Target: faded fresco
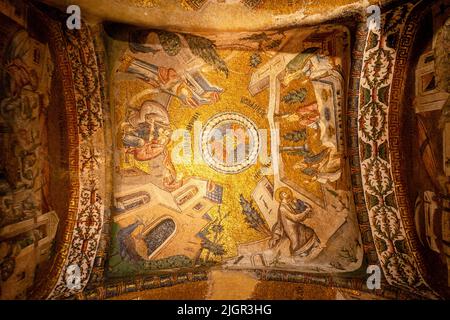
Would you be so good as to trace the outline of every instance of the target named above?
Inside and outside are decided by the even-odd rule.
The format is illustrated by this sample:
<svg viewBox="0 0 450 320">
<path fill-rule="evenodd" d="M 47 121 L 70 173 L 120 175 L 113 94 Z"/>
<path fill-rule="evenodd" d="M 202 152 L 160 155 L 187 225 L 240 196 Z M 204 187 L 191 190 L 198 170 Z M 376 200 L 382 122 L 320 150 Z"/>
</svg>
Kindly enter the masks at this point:
<svg viewBox="0 0 450 320">
<path fill-rule="evenodd" d="M 444 282 L 446 278 L 450 280 L 450 259 L 448 254 L 450 249 L 449 243 L 450 237 L 450 220 L 444 209 L 449 203 L 445 196 L 450 190 L 450 167 L 449 154 L 450 130 L 448 109 L 449 105 L 449 68 L 448 53 L 449 49 L 448 40 L 450 36 L 450 20 L 435 10 L 432 24 L 434 36 L 423 37 L 415 44 L 418 49 L 415 58 L 415 64 L 411 71 L 413 75 L 409 85 L 414 95 L 408 100 L 411 113 L 411 130 L 417 138 L 412 147 L 411 154 L 412 159 L 411 170 L 417 173 L 408 181 L 415 186 L 415 191 L 411 196 L 411 201 L 414 205 L 414 219 L 415 229 L 421 245 L 425 248 L 429 262 L 440 266 L 438 279 Z"/>
<path fill-rule="evenodd" d="M 362 261 L 362 247 L 346 173 L 348 169 L 345 159 L 345 125 L 342 118 L 345 107 L 346 78 L 349 71 L 349 34 L 345 28 L 329 26 L 312 31 L 299 30 L 202 36 L 153 30 L 133 30 L 128 33 L 128 44 L 123 44 L 113 68 L 113 88 L 115 155 L 114 197 L 115 201 L 113 246 L 110 258 L 109 272 L 114 275 L 219 264 L 231 269 L 277 269 L 316 272 L 340 272 L 358 270 Z"/>
<path fill-rule="evenodd" d="M 29 33 L 27 26 L 26 5 L 1 4 L 12 13 L 10 18 L 0 14 L 1 61 L 0 120 L 1 135 L 0 174 L 0 299 L 16 299 L 25 298 L 35 279 L 35 274 L 51 255 L 59 219 L 50 202 L 49 191 L 50 176 L 48 158 L 48 142 L 47 117 L 51 94 L 51 82 L 54 67 L 48 45 Z"/>
</svg>

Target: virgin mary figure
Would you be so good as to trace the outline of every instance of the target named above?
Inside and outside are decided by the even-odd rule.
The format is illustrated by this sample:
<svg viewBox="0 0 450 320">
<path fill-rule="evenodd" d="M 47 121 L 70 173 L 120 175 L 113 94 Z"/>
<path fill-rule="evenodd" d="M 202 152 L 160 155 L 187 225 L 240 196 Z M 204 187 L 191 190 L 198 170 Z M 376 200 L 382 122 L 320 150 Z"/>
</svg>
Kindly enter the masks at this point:
<svg viewBox="0 0 450 320">
<path fill-rule="evenodd" d="M 276 189 L 275 196 L 276 201 L 280 203 L 278 210 L 278 219 L 272 228 L 272 236 L 269 243 L 270 248 L 277 246 L 286 238 L 290 240 L 290 251 L 292 256 L 307 257 L 315 248 L 319 246 L 320 241 L 313 229 L 304 224 L 304 222 L 312 213 L 312 208 L 306 203 L 293 197 L 292 191 L 286 187 Z"/>
</svg>

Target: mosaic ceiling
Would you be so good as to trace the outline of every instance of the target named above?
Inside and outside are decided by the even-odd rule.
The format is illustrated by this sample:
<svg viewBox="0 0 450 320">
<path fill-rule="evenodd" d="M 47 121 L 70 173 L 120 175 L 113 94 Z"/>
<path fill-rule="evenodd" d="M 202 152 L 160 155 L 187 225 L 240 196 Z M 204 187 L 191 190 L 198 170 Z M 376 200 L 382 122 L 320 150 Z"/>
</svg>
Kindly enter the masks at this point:
<svg viewBox="0 0 450 320">
<path fill-rule="evenodd" d="M 172 262 L 184 266 L 220 263 L 230 268 L 266 267 L 317 272 L 338 272 L 355 270 L 361 265 L 362 253 L 361 242 L 347 176 L 348 166 L 343 156 L 345 148 L 342 114 L 349 64 L 349 46 L 348 31 L 342 27 L 329 26 L 313 31 L 290 30 L 281 32 L 249 34 L 243 33 L 212 37 L 145 30 L 130 32 L 130 41 L 113 69 L 115 135 L 117 148 L 115 155 L 115 200 L 120 209 L 112 218 L 117 224 L 118 247 L 112 256 L 111 273 L 125 274 L 137 262 L 172 267 Z M 170 217 L 177 218 L 182 226 L 190 226 L 171 238 L 166 230 L 168 245 L 156 253 L 150 244 L 154 235 L 148 233 L 152 226 L 169 222 Z M 132 242 L 131 249 L 125 242 Z"/>
</svg>

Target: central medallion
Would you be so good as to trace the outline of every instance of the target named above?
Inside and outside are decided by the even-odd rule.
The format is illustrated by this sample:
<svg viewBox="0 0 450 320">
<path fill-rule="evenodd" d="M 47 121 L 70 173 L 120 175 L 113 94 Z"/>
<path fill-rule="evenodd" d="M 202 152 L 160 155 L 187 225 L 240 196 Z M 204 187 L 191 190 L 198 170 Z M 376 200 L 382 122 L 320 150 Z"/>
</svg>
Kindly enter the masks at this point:
<svg viewBox="0 0 450 320">
<path fill-rule="evenodd" d="M 256 162 L 258 155 L 260 142 L 257 128 L 255 124 L 246 117 L 238 113 L 228 112 L 224 112 L 216 115 L 208 120 L 203 129 L 201 138 L 202 154 L 204 161 L 212 168 L 220 173 L 233 174 L 244 171 Z"/>
</svg>

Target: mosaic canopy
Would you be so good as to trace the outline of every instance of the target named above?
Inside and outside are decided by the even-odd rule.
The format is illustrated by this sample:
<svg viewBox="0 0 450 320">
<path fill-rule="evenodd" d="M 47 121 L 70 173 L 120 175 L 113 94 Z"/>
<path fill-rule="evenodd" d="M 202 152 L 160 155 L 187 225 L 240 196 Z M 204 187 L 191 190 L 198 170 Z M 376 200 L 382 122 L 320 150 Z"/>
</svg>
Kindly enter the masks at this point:
<svg viewBox="0 0 450 320">
<path fill-rule="evenodd" d="M 115 229 L 109 271 L 113 275 L 125 275 L 131 272 L 149 272 L 158 270 L 219 264 L 228 268 L 264 268 L 314 272 L 340 272 L 357 270 L 362 264 L 361 242 L 348 179 L 348 166 L 344 158 L 346 134 L 342 116 L 345 111 L 345 96 L 349 67 L 349 33 L 344 27 L 326 26 L 319 29 L 213 35 L 193 35 L 154 30 L 131 30 L 128 35 L 129 43 L 118 42 L 117 59 L 113 67 L 114 148 L 115 174 L 114 189 L 116 210 L 113 216 Z"/>
</svg>

